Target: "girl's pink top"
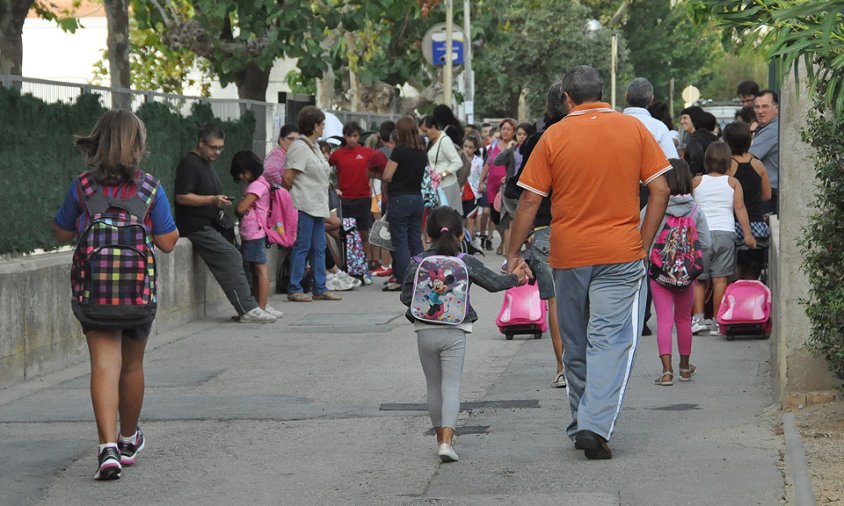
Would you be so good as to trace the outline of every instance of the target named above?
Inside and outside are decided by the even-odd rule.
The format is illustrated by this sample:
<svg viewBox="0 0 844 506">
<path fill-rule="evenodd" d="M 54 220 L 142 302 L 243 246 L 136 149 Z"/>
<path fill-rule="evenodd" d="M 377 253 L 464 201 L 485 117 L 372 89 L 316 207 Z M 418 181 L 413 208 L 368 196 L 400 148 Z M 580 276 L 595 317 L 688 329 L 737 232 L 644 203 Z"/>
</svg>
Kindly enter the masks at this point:
<svg viewBox="0 0 844 506">
<path fill-rule="evenodd" d="M 270 185 L 263 175 L 248 185 L 244 192 L 244 197 L 249 194 L 256 195 L 258 198 L 241 218 L 240 223 L 240 234 L 242 239 L 247 240 L 251 240 L 260 239 L 266 236 L 266 226 L 270 202 Z"/>
</svg>

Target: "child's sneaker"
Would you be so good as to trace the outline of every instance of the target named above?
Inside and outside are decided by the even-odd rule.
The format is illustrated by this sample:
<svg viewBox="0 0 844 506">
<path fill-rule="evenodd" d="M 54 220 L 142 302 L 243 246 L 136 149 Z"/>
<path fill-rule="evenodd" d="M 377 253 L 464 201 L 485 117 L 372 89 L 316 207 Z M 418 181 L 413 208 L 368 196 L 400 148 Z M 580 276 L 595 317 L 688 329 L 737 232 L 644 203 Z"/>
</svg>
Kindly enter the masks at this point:
<svg viewBox="0 0 844 506">
<path fill-rule="evenodd" d="M 120 454 L 120 463 L 125 466 L 134 465 L 137 455 L 145 447 L 145 437 L 139 426 L 134 437 L 124 439 L 122 435 L 119 438 L 118 443 L 118 447 Z"/>
<path fill-rule="evenodd" d="M 122 468 L 120 460 L 120 457 L 117 446 L 107 446 L 100 451 L 98 457 L 99 467 L 94 476 L 95 480 L 108 480 L 119 479 L 121 474 Z"/>
<path fill-rule="evenodd" d="M 709 331 L 709 327 L 698 319 L 693 318 L 691 328 L 693 334 L 698 334 L 705 331 Z"/>
<path fill-rule="evenodd" d="M 390 277 L 393 273 L 391 266 L 381 265 L 379 268 L 372 271 L 372 276 L 377 277 Z"/>
</svg>

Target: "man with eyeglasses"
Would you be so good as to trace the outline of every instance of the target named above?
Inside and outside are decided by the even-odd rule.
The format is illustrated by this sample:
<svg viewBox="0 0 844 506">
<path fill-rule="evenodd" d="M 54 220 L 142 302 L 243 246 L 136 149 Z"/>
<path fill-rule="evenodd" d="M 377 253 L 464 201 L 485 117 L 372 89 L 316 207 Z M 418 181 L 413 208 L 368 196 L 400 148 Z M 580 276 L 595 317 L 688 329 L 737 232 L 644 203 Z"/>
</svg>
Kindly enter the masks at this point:
<svg viewBox="0 0 844 506">
<path fill-rule="evenodd" d="M 282 186 L 282 176 L 285 169 L 287 151 L 292 143 L 298 138 L 300 133 L 298 127 L 291 125 L 283 125 L 280 131 L 278 139 L 278 145 L 269 152 L 264 161 L 264 170 L 263 177 L 272 185 Z"/>
<path fill-rule="evenodd" d="M 232 205 L 230 197 L 221 194 L 221 182 L 211 163 L 218 159 L 225 146 L 225 134 L 220 126 L 208 123 L 200 128 L 197 146 L 181 160 L 177 169 L 174 192 L 175 196 L 175 220 L 181 236 L 186 236 L 191 242 L 194 250 L 205 262 L 239 316 L 239 321 L 243 323 L 271 323 L 279 317 L 261 309 L 252 295 L 243 267 L 243 261 L 239 250 L 223 236 L 232 232 L 233 222 L 222 210 Z"/>
<path fill-rule="evenodd" d="M 768 203 L 768 210 L 777 215 L 778 205 L 778 180 L 779 158 L 779 146 L 778 95 L 775 91 L 767 89 L 762 91 L 755 97 L 754 108 L 758 124 L 749 151 L 755 157 L 761 160 L 767 171 L 772 189 L 771 199 Z"/>
</svg>

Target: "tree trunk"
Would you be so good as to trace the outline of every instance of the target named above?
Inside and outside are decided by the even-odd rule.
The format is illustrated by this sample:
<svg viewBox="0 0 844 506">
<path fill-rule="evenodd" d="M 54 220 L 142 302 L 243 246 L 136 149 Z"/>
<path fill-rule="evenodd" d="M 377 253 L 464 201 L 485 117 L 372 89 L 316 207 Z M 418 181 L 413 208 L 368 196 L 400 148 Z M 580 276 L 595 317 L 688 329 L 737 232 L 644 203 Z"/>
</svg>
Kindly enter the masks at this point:
<svg viewBox="0 0 844 506">
<path fill-rule="evenodd" d="M 35 0 L 0 0 L 0 74 L 22 75 L 22 29 L 28 12 Z"/>
<path fill-rule="evenodd" d="M 239 72 L 235 75 L 235 80 L 238 90 L 238 95 L 240 99 L 245 99 L 266 102 L 266 95 L 271 69 L 263 70 L 253 63 L 248 63 L 243 71 Z"/>
<path fill-rule="evenodd" d="M 351 111 L 355 112 L 361 110 L 361 92 L 360 79 L 358 73 L 353 69 L 353 65 L 351 62 L 351 56 L 356 54 L 357 50 L 355 42 L 355 34 L 352 32 L 347 32 L 346 36 L 347 46 L 347 54 L 349 61 L 348 71 L 349 73 L 349 99 L 351 106 Z"/>
<path fill-rule="evenodd" d="M 128 89 L 131 87 L 131 81 L 129 57 L 130 50 L 128 0 L 105 0 L 104 4 L 107 18 L 108 31 L 107 42 L 109 65 L 109 73 L 112 87 Z M 129 108 L 131 104 L 131 96 L 126 93 L 112 93 L 112 108 Z"/>
<path fill-rule="evenodd" d="M 316 102 L 317 106 L 323 110 L 333 110 L 335 105 L 335 91 L 336 76 L 332 67 L 328 66 L 322 78 L 317 80 L 317 91 Z"/>
</svg>

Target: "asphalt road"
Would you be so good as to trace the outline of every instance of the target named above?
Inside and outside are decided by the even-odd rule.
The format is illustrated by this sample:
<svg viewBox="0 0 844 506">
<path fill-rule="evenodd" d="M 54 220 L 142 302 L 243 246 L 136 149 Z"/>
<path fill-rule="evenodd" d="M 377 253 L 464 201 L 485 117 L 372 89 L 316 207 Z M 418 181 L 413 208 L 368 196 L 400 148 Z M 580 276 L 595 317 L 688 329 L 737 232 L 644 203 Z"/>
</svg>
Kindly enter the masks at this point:
<svg viewBox="0 0 844 506">
<path fill-rule="evenodd" d="M 462 394 L 461 428 L 455 444 L 460 462 L 440 465 L 425 408 L 425 386 L 414 335 L 395 293 L 382 293 L 378 284 L 346 293 L 343 302 L 288 303 L 276 295 L 272 304 L 289 315 L 271 326 L 230 323 L 227 313 L 151 339 L 146 359 L 147 387 L 142 423 L 148 441 L 135 466 L 124 469 L 123 478 L 114 482 L 94 482 L 96 437 L 88 390 L 88 363 L 79 363 L 51 376 L 0 390 L 0 505 L 180 504 L 389 505 L 395 504 L 654 505 L 773 505 L 783 503 L 782 438 L 775 433 L 776 412 L 772 407 L 769 342 L 743 339 L 730 343 L 717 336 L 695 337 L 692 360 L 700 369 L 692 382 L 659 388 L 651 383 L 660 370 L 654 337 L 643 337 L 624 408 L 611 444 L 616 456 L 610 461 L 588 461 L 563 435 L 569 414 L 564 390 L 550 387 L 555 367 L 549 338 L 505 341 L 493 324 L 502 296 L 475 288 L 472 299 L 482 319 L 469 339 Z"/>
</svg>

